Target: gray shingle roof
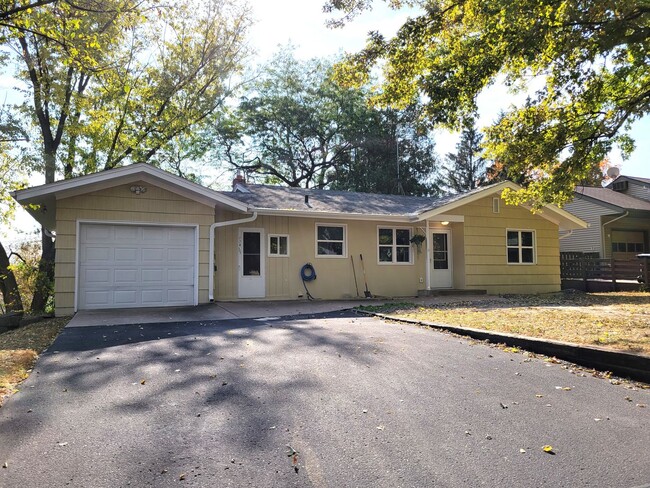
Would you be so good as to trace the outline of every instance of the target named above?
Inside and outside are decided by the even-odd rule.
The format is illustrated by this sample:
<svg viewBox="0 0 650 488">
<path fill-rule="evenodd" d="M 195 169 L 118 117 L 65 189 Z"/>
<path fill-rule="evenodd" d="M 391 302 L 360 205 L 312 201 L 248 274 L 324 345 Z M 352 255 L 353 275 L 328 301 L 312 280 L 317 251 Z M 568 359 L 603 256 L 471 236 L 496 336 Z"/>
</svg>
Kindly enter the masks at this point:
<svg viewBox="0 0 650 488">
<path fill-rule="evenodd" d="M 239 192 L 222 192 L 223 194 L 248 204 L 259 210 L 277 210 L 302 212 L 307 211 L 317 213 L 332 213 L 397 216 L 414 215 L 451 203 L 478 191 L 486 190 L 486 186 L 466 193 L 439 198 L 395 195 L 390 195 L 343 191 L 311 189 L 252 184 L 247 186 L 251 193 Z M 305 204 L 305 195 L 309 195 L 309 201 Z"/>
<path fill-rule="evenodd" d="M 595 187 L 577 187 L 575 191 L 579 199 L 579 195 L 584 195 L 593 199 L 628 210 L 633 210 L 650 211 L 650 202 L 627 195 L 613 190 L 609 188 Z"/>
</svg>

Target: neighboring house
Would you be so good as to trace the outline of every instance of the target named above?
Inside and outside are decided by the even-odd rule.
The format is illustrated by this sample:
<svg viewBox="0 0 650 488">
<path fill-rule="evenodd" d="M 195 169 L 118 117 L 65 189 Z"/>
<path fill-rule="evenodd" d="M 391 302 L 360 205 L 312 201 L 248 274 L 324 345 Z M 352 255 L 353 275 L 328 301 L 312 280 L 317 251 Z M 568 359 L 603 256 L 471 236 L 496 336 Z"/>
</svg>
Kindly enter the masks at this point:
<svg viewBox="0 0 650 488">
<path fill-rule="evenodd" d="M 620 260 L 635 259 L 637 254 L 649 252 L 650 216 L 650 179 L 624 176 L 620 175 L 605 187 L 578 187 L 575 191 L 575 198 L 563 208 L 590 224 L 587 229 L 577 230 L 565 237 L 561 237 L 560 246 L 561 252 L 575 252 L 592 253 L 601 258 L 612 258 Z"/>
<path fill-rule="evenodd" d="M 232 192 L 214 191 L 143 163 L 17 191 L 13 196 L 46 228 L 56 233 L 55 299 L 57 315 L 66 315 L 81 309 L 190 305 L 218 300 L 297 299 L 306 295 L 300 272 L 305 263 L 312 263 L 318 278 L 307 285 L 313 297 L 324 299 L 352 298 L 358 295 L 352 265 L 353 258 L 360 295 L 364 293 L 361 257 L 370 290 L 375 295 L 391 297 L 417 295 L 419 290 L 444 289 L 481 290 L 490 293 L 536 293 L 560 290 L 559 232 L 586 227 L 586 223 L 563 210 L 549 205 L 536 214 L 521 206 L 506 206 L 499 196 L 504 188 L 519 188 L 509 181 L 442 199 L 250 185 L 236 178 Z M 420 247 L 410 242 L 415 234 L 424 238 Z"/>
</svg>

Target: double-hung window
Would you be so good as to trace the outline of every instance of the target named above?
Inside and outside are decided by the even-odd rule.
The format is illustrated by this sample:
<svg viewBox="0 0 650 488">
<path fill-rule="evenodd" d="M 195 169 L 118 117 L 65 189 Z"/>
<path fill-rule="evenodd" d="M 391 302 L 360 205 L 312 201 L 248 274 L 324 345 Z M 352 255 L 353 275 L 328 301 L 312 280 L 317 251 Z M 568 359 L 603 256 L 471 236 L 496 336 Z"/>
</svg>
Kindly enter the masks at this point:
<svg viewBox="0 0 650 488">
<path fill-rule="evenodd" d="M 346 226 L 343 224 L 316 224 L 316 255 L 320 257 L 347 257 L 346 240 Z"/>
<path fill-rule="evenodd" d="M 508 264 L 534 264 L 535 260 L 535 238 L 534 231 L 528 230 L 507 230 L 507 260 Z"/>
<path fill-rule="evenodd" d="M 380 264 L 386 264 L 390 263 L 397 264 L 411 264 L 411 228 L 400 228 L 378 227 L 378 259 Z"/>
<path fill-rule="evenodd" d="M 289 236 L 287 235 L 269 234 L 269 256 L 274 257 L 289 257 Z"/>
</svg>

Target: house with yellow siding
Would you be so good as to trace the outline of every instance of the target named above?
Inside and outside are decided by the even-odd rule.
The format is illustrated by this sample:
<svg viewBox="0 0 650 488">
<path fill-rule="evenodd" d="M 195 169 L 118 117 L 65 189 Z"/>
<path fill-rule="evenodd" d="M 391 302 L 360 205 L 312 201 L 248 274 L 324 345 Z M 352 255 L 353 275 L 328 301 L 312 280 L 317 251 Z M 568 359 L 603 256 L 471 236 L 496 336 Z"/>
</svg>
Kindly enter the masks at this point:
<svg viewBox="0 0 650 488">
<path fill-rule="evenodd" d="M 56 315 L 69 315 L 77 310 L 194 305 L 216 301 L 249 300 L 304 300 L 309 295 L 319 299 L 346 299 L 365 295 L 364 275 L 373 296 L 405 297 L 445 290 L 471 290 L 493 294 L 554 292 L 560 290 L 559 233 L 587 227 L 584 221 L 550 204 L 535 213 L 522 206 L 508 206 L 499 196 L 505 188 L 519 188 L 514 183 L 506 182 L 443 198 L 385 195 L 247 184 L 240 178 L 235 179 L 232 191 L 215 191 L 146 164 L 137 164 L 17 191 L 14 196 L 38 222 L 56 235 L 55 284 Z"/>
</svg>

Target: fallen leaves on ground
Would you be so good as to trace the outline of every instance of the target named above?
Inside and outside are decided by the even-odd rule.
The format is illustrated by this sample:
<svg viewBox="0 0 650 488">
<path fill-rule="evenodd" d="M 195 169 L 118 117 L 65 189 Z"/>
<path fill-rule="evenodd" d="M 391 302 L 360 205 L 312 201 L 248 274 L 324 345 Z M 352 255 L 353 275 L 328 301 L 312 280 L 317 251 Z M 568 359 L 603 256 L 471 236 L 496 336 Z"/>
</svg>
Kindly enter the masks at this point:
<svg viewBox="0 0 650 488">
<path fill-rule="evenodd" d="M 70 319 L 69 317 L 47 319 L 5 332 L 0 334 L 0 408 L 5 398 L 17 391 L 18 384 L 26 379 L 34 365 L 39 354 L 44 350 L 49 347 Z"/>
<path fill-rule="evenodd" d="M 650 354 L 650 294 L 642 292 L 591 293 L 566 293 L 562 292 L 539 295 L 512 295 L 469 301 L 443 303 L 430 306 L 419 306 L 411 304 L 391 304 L 391 315 L 442 324 L 462 326 L 582 344 L 602 346 L 613 349 Z"/>
</svg>

